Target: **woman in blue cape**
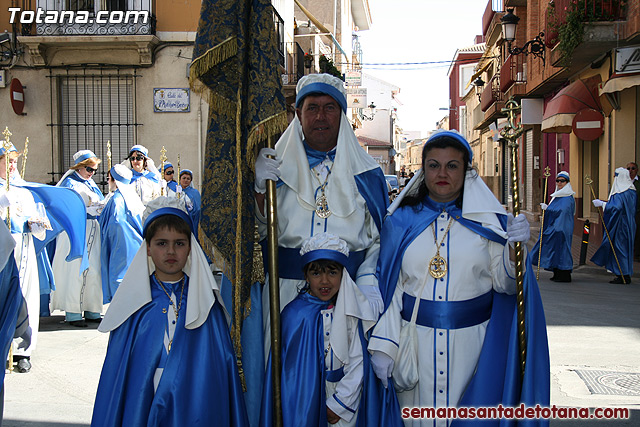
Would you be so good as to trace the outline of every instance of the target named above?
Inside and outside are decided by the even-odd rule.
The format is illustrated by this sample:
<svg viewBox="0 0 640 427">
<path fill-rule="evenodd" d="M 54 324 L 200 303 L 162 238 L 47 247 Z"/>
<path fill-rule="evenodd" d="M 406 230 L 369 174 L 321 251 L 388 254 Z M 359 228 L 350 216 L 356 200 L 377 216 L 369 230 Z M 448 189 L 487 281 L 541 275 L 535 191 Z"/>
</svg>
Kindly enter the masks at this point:
<svg viewBox="0 0 640 427">
<path fill-rule="evenodd" d="M 521 383 L 518 353 L 513 252 L 507 242 L 528 241 L 529 225 L 524 215 L 508 219 L 506 212 L 471 166 L 473 153 L 467 141 L 456 131 L 435 132 L 425 143 L 422 155 L 422 168 L 390 207 L 382 229 L 378 270 L 380 287 L 385 303 L 385 311 L 372 333 L 369 348 L 372 353 L 371 362 L 377 377 L 386 382 L 390 376 L 401 390 L 398 395 L 406 425 L 436 426 L 455 425 L 463 420 L 444 419 L 411 419 L 410 407 L 452 408 L 461 407 L 534 405 L 549 406 L 549 360 L 544 317 L 535 277 L 531 273 L 530 263 L 526 264 L 525 288 L 527 348 L 526 370 Z M 408 334 L 412 312 L 417 309 L 415 335 Z M 399 350 L 402 335 L 402 344 L 413 343 Z M 491 420 L 489 424 L 497 425 L 502 420 Z M 533 420 L 539 425 L 548 424 L 541 420 Z M 413 348 L 416 359 L 411 358 Z"/>
<path fill-rule="evenodd" d="M 112 299 L 142 241 L 142 227 L 141 216 L 144 210 L 144 206 L 135 191 L 135 187 L 131 183 L 132 172 L 123 165 L 114 165 L 108 175 L 109 189 L 113 192 L 99 218 L 101 237 L 101 268 L 103 299 L 103 303 L 109 303 Z"/>
<path fill-rule="evenodd" d="M 540 240 L 535 245 L 532 252 L 532 262 L 536 264 L 540 258 L 540 267 L 554 272 L 551 281 L 564 282 L 571 282 L 571 273 L 573 265 L 571 246 L 574 224 L 575 202 L 573 197 L 575 193 L 572 189 L 568 172 L 560 171 L 556 178 L 556 191 L 551 194 L 551 200 L 549 204 L 541 203 L 541 208 L 545 211 L 542 241 L 542 252 L 539 256 Z"/>
<path fill-rule="evenodd" d="M 633 256 L 634 238 L 636 226 L 635 221 L 635 211 L 637 195 L 634 186 L 627 169 L 620 167 L 615 170 L 615 176 L 607 203 L 596 198 L 593 202 L 594 206 L 603 208 L 604 224 L 608 233 L 603 233 L 603 238 L 600 246 L 591 259 L 596 265 L 602 266 L 611 271 L 617 276 L 609 283 L 620 284 L 630 284 L 633 271 Z M 609 239 L 613 242 L 613 252 Z"/>
<path fill-rule="evenodd" d="M 227 324 L 228 316 L 221 303 L 219 285 L 210 270 L 204 254 L 192 232 L 190 220 L 181 201 L 174 198 L 161 197 L 150 202 L 145 212 L 144 241 L 135 256 L 99 328 L 100 332 L 110 332 L 109 344 L 98 387 L 91 426 L 205 426 L 237 427 L 249 426 L 234 353 Z"/>
<path fill-rule="evenodd" d="M 400 426 L 401 422 L 397 400 L 393 389 L 385 391 L 371 370 L 364 335 L 374 324 L 377 316 L 345 268 L 350 253 L 345 241 L 330 233 L 321 233 L 304 240 L 300 252 L 306 284 L 297 297 L 286 306 L 281 313 L 282 335 L 282 375 L 281 382 L 283 425 L 287 427 L 298 426 Z M 269 356 L 262 406 L 260 426 L 271 426 L 273 413 L 271 360 Z"/>
<path fill-rule="evenodd" d="M 179 183 L 180 190 L 175 190 L 180 191 L 188 197 L 185 200 L 186 206 L 193 223 L 196 236 L 200 220 L 201 206 L 201 196 L 198 190 L 194 188 L 192 183 L 193 179 L 193 174 L 191 170 L 187 169 L 184 169 L 180 172 Z"/>
<path fill-rule="evenodd" d="M 131 149 L 125 163 L 132 170 L 132 175 L 131 182 L 135 187 L 136 192 L 145 206 L 150 201 L 160 196 L 160 182 L 161 176 L 153 161 L 148 155 L 148 149 L 141 145 L 134 145 Z"/>
<path fill-rule="evenodd" d="M 53 261 L 53 273 L 58 285 L 51 297 L 51 310 L 65 310 L 65 320 L 73 326 L 80 327 L 87 327 L 82 315 L 89 322 L 99 322 L 101 318 L 102 306 L 102 286 L 100 258 L 101 237 L 98 216 L 105 204 L 103 194 L 92 178 L 96 172 L 101 161 L 91 150 L 81 150 L 74 154 L 74 164 L 61 179 L 58 183 L 58 187 L 69 188 L 79 194 L 86 207 L 86 249 L 90 267 L 81 272 L 81 260 L 66 261 L 65 257 L 69 250 L 70 242 L 67 233 L 61 233 L 56 240 L 56 251 Z"/>
</svg>

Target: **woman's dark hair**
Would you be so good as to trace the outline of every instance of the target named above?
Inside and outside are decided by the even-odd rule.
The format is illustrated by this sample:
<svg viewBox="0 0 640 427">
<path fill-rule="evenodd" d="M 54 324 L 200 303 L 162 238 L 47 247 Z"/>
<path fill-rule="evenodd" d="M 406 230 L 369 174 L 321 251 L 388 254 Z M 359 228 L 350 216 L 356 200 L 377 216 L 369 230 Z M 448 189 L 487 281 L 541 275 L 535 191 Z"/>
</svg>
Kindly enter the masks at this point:
<svg viewBox="0 0 640 427">
<path fill-rule="evenodd" d="M 425 171 L 425 161 L 428 153 L 433 149 L 437 148 L 441 149 L 448 148 L 453 148 L 459 151 L 463 154 L 463 160 L 464 166 L 463 177 L 466 176 L 466 172 L 471 169 L 470 162 L 470 153 L 460 142 L 453 138 L 446 136 L 442 136 L 426 144 L 422 153 L 422 170 Z M 429 194 L 428 189 L 423 179 L 419 184 L 417 193 L 405 196 L 401 202 L 399 207 L 408 206 L 417 207 Z M 464 189 L 464 183 L 461 192 L 459 196 L 456 200 L 456 206 L 462 209 L 462 204 Z"/>
<path fill-rule="evenodd" d="M 148 245 L 151 240 L 159 230 L 166 228 L 169 230 L 185 235 L 190 242 L 191 230 L 187 222 L 178 216 L 169 214 L 156 217 L 146 230 L 145 239 Z"/>
<path fill-rule="evenodd" d="M 143 169 L 147 169 L 147 156 L 146 156 L 142 153 L 138 151 L 133 151 L 125 158 L 129 160 L 130 160 L 130 164 L 132 167 L 131 163 L 131 159 L 134 155 L 138 155 L 139 154 L 145 157 L 143 164 Z"/>
</svg>

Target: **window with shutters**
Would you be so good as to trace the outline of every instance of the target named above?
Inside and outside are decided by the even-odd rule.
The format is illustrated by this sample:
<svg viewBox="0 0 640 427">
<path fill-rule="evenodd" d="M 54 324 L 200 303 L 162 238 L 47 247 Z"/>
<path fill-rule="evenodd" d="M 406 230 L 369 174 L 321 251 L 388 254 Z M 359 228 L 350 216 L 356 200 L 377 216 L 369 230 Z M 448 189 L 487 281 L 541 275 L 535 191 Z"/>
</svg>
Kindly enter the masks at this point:
<svg viewBox="0 0 640 427">
<path fill-rule="evenodd" d="M 94 180 L 106 191 L 106 176 L 108 169 L 107 142 L 110 142 L 112 164 L 120 163 L 127 155 L 131 146 L 135 144 L 137 124 L 135 110 L 135 75 L 119 75 L 70 75 L 57 77 L 58 122 L 52 125 L 57 128 L 60 145 L 60 169 L 53 172 L 55 181 L 74 163 L 73 156 L 79 150 L 88 149 L 94 152 L 102 161 Z"/>
</svg>

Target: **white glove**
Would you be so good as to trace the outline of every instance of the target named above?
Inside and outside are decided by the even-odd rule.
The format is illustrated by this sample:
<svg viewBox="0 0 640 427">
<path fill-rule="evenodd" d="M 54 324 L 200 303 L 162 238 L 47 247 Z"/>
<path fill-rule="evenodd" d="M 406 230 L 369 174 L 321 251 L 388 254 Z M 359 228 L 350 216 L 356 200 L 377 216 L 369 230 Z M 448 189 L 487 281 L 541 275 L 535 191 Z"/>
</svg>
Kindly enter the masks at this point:
<svg viewBox="0 0 640 427">
<path fill-rule="evenodd" d="M 367 299 L 375 313 L 381 313 L 384 309 L 384 304 L 378 285 L 363 285 L 357 287 L 364 295 Z"/>
<path fill-rule="evenodd" d="M 540 206 L 543 211 L 547 209 L 548 207 L 549 206 L 545 203 L 540 203 Z"/>
<path fill-rule="evenodd" d="M 30 326 L 28 326 L 23 334 L 20 336 L 21 340 L 17 347 L 19 349 L 26 349 L 30 346 L 31 342 L 32 330 Z"/>
<path fill-rule="evenodd" d="M 266 191 L 266 180 L 277 181 L 280 176 L 279 166 L 281 165 L 281 160 L 277 159 L 275 149 L 265 147 L 260 150 L 255 165 L 255 181 L 254 188 L 257 193 L 264 194 Z M 274 158 L 266 157 L 268 156 L 273 156 Z"/>
<path fill-rule="evenodd" d="M 593 204 L 596 208 L 601 207 L 603 207 L 604 209 L 605 203 L 605 202 L 599 199 L 594 199 L 592 202 Z"/>
<path fill-rule="evenodd" d="M 385 388 L 389 387 L 388 386 L 388 378 L 391 377 L 394 365 L 394 360 L 390 356 L 385 353 L 381 351 L 374 351 L 370 359 L 372 367 L 376 375 L 380 380 Z"/>
<path fill-rule="evenodd" d="M 39 223 L 33 222 L 34 223 L 29 223 L 29 227 L 32 234 L 36 235 L 40 235 L 42 233 L 46 231 L 46 227 L 43 225 Z"/>
<path fill-rule="evenodd" d="M 180 186 L 182 185 L 177 185 L 176 187 L 176 191 L 175 191 L 177 194 L 181 194 L 183 191 L 182 187 Z"/>
<path fill-rule="evenodd" d="M 18 197 L 16 193 L 14 192 L 9 191 L 4 193 L 0 196 L 0 208 L 5 209 L 8 207 L 13 207 L 17 205 L 18 205 Z"/>
<path fill-rule="evenodd" d="M 91 215 L 92 216 L 99 216 L 100 213 L 102 209 L 102 207 L 98 205 L 91 205 L 86 208 L 87 214 Z"/>
<path fill-rule="evenodd" d="M 527 242 L 530 237 L 530 226 L 528 221 L 525 215 L 521 213 L 515 219 L 512 214 L 508 214 L 507 231 L 507 238 L 508 242 Z"/>
<path fill-rule="evenodd" d="M 161 179 L 160 182 L 160 186 L 162 190 L 166 192 L 167 185 L 167 181 L 165 179 Z"/>
</svg>

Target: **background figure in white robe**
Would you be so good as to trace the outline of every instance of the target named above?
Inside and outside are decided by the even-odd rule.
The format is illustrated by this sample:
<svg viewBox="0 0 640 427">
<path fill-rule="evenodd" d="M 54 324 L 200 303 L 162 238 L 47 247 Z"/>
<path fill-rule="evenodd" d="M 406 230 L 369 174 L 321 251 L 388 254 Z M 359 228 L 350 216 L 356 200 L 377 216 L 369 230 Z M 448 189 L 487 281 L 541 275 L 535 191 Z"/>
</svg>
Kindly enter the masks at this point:
<svg viewBox="0 0 640 427">
<path fill-rule="evenodd" d="M 401 356 L 398 351 L 401 329 L 411 318 L 416 298 L 420 298 L 417 325 L 417 365 L 419 379 L 415 387 L 398 393 L 399 407 L 456 407 L 474 374 L 483 345 L 491 313 L 493 292 L 515 294 L 515 277 L 510 260 L 509 245 L 504 244 L 506 237 L 510 241 L 526 241 L 529 237 L 529 225 L 524 215 L 519 215 L 508 227 L 505 233 L 499 217 L 507 218 L 504 209 L 471 167 L 472 151 L 465 139 L 455 132 L 447 131 L 434 134 L 424 145 L 421 170 L 398 198 L 399 208 L 386 218 L 381 237 L 381 246 L 400 248 L 390 257 L 384 248 L 380 257 L 380 270 L 392 265 L 398 271 L 391 275 L 381 270 L 380 284 L 383 295 L 393 298 L 372 333 L 369 349 L 372 353 L 372 364 L 377 376 L 385 383 L 392 374 L 401 376 L 393 367 Z M 405 420 L 405 425 L 446 426 L 452 420 L 440 419 Z M 467 319 L 459 316 L 466 309 Z M 391 290 L 386 294 L 385 285 Z M 391 276 L 387 284 L 385 276 Z"/>
<path fill-rule="evenodd" d="M 13 186 L 7 193 L 6 188 L 6 169 L 5 156 L 9 156 L 10 162 L 9 173 L 10 181 L 19 180 L 17 172 L 17 161 L 19 154 L 12 144 L 7 153 L 0 140 L 0 181 L 0 216 L 5 222 L 8 208 L 11 222 L 11 233 L 16 243 L 14 254 L 19 273 L 20 284 L 23 296 L 26 302 L 29 315 L 29 323 L 32 333 L 30 345 L 26 348 L 16 347 L 18 343 L 14 342 L 14 358 L 17 362 L 18 371 L 22 373 L 27 372 L 31 369 L 30 357 L 36 346 L 39 326 L 40 298 L 40 291 L 38 269 L 33 236 L 44 241 L 48 220 L 43 208 L 37 206 L 30 191 L 26 189 Z"/>
<path fill-rule="evenodd" d="M 135 187 L 136 192 L 145 206 L 150 201 L 160 196 L 161 192 L 160 181 L 161 177 L 160 173 L 155 166 L 154 162 L 148 155 L 148 149 L 141 145 L 134 145 L 130 150 L 128 157 L 122 164 L 128 167 L 132 172 L 132 177 L 131 182 Z"/>
<path fill-rule="evenodd" d="M 57 286 L 51 297 L 51 310 L 65 310 L 65 320 L 73 326 L 80 327 L 87 327 L 83 317 L 88 322 L 100 322 L 103 304 L 100 256 L 101 239 L 99 224 L 97 218 L 105 203 L 103 194 L 92 179 L 101 161 L 91 150 L 81 150 L 73 155 L 75 163 L 59 181 L 57 186 L 69 188 L 78 193 L 82 198 L 87 209 L 86 222 L 86 249 L 90 267 L 84 271 L 80 273 L 81 259 L 69 261 L 64 260 L 69 251 L 70 243 L 67 233 L 63 232 L 56 238 L 56 251 L 53 262 L 53 270 Z"/>
</svg>

